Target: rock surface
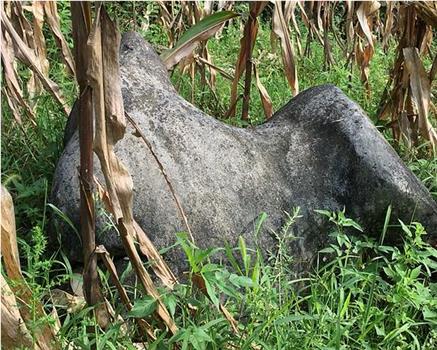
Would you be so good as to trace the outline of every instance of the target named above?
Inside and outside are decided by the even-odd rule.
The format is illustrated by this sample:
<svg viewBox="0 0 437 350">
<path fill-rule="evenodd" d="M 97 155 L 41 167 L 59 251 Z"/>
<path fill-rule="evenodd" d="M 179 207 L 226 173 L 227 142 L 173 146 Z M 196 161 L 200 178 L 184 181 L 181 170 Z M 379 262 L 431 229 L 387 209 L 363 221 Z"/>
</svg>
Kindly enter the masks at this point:
<svg viewBox="0 0 437 350">
<path fill-rule="evenodd" d="M 437 205 L 428 192 L 379 133 L 361 109 L 337 88 L 331 85 L 318 86 L 304 91 L 282 108 L 265 124 L 252 128 L 243 129 L 230 126 L 207 115 L 180 97 L 170 82 L 165 68 L 151 46 L 136 33 L 128 33 L 123 36 L 120 54 L 125 109 L 136 122 L 151 143 L 166 171 L 185 210 L 197 244 L 202 247 L 223 246 L 225 242 L 235 246 L 241 233 L 249 245 L 254 243 L 253 231 L 255 220 L 261 212 L 266 212 L 268 217 L 258 238 L 259 245 L 274 251 L 276 244 L 269 230 L 278 231 L 284 221 L 284 213 L 299 205 L 302 216 L 294 227 L 295 240 L 290 244 L 290 253 L 294 255 L 296 264 L 307 262 L 327 241 L 328 222 L 313 209 L 341 210 L 344 206 L 348 216 L 354 218 L 376 236 L 380 234 L 388 204 L 393 204 L 393 217 L 409 223 L 414 213 L 414 219 L 423 223 L 433 239 L 437 237 Z M 142 139 L 135 135 L 129 124 L 125 136 L 117 145 L 116 152 L 130 171 L 134 184 L 134 216 L 160 250 L 175 243 L 175 233 L 185 229 L 172 196 L 156 163 Z M 79 152 L 78 134 L 67 126 L 66 137 L 67 144 L 57 166 L 51 201 L 79 227 L 79 185 L 78 178 Z M 98 220 L 99 231 L 96 239 L 117 257 L 125 255 L 120 240 L 114 229 L 107 230 L 106 219 L 101 215 Z M 82 257 L 79 239 L 61 219 L 58 228 L 64 248 L 73 260 L 80 261 Z M 179 251 L 174 250 L 165 255 L 171 266 L 179 274 L 184 265 Z M 400 237 L 389 232 L 387 239 L 394 241 Z"/>
</svg>

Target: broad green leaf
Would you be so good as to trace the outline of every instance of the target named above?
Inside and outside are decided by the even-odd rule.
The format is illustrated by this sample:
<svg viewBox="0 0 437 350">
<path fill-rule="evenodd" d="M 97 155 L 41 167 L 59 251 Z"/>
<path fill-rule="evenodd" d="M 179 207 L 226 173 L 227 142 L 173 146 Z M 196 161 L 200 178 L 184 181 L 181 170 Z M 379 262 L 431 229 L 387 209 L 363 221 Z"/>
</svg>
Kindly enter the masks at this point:
<svg viewBox="0 0 437 350">
<path fill-rule="evenodd" d="M 326 248 L 325 248 L 319 251 L 319 253 L 329 253 L 327 254 L 335 253 L 335 251 L 332 247 L 328 247 Z"/>
<path fill-rule="evenodd" d="M 177 301 L 176 297 L 171 293 L 167 293 L 169 294 L 164 294 L 162 297 L 163 302 L 168 309 L 173 318 L 174 317 L 176 309 Z"/>
<path fill-rule="evenodd" d="M 136 301 L 134 304 L 132 309 L 128 314 L 129 317 L 142 318 L 146 317 L 153 313 L 156 309 L 157 305 L 157 303 L 155 299 L 149 296 L 146 296 L 141 299 Z"/>
<path fill-rule="evenodd" d="M 199 42 L 205 40 L 214 35 L 223 23 L 233 18 L 238 16 L 238 14 L 232 11 L 221 11 L 206 17 L 185 32 L 180 38 L 172 49 L 167 50 L 161 54 L 161 58 L 168 69 L 171 68 L 184 58 L 192 54 L 192 52 Z"/>
<path fill-rule="evenodd" d="M 317 210 L 313 210 L 317 213 L 320 214 L 329 218 L 331 217 L 331 212 L 326 210 L 321 210 L 315 209 Z"/>
<path fill-rule="evenodd" d="M 345 301 L 344 302 L 343 306 L 340 313 L 340 318 L 343 318 L 346 312 L 349 305 L 351 296 L 351 292 L 350 291 Z"/>
<path fill-rule="evenodd" d="M 202 276 L 204 280 L 205 285 L 208 295 L 213 303 L 214 305 L 218 307 L 219 303 L 219 300 L 217 294 L 216 296 L 216 291 L 213 285 L 215 281 L 215 278 L 209 274 L 203 274 L 202 272 Z"/>
<path fill-rule="evenodd" d="M 423 310 L 423 316 L 425 320 L 436 325 L 437 325 L 437 312 L 432 310 L 427 306 L 425 306 Z"/>
<path fill-rule="evenodd" d="M 238 287 L 253 287 L 253 282 L 251 278 L 244 276 L 239 276 L 235 274 L 231 274 L 230 278 L 229 279 L 231 283 Z"/>
</svg>

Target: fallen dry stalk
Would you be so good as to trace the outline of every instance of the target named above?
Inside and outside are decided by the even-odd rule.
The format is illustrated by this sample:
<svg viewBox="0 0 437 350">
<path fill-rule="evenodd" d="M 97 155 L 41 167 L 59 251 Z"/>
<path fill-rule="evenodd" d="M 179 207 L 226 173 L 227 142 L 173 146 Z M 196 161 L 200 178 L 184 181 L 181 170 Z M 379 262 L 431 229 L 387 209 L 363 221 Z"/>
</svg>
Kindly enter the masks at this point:
<svg viewBox="0 0 437 350">
<path fill-rule="evenodd" d="M 111 278 L 117 289 L 122 302 L 125 306 L 128 311 L 132 310 L 132 305 L 130 300 L 124 287 L 120 282 L 116 268 L 109 254 L 106 249 L 103 245 L 99 245 L 94 252 L 100 257 L 107 269 L 110 274 Z M 152 326 L 149 323 L 142 319 L 135 319 L 141 331 L 149 336 L 149 339 L 156 340 L 156 336 L 154 335 Z"/>
<path fill-rule="evenodd" d="M 261 82 L 256 65 L 255 63 L 253 67 L 255 78 L 256 84 L 260 97 L 263 106 L 264 114 L 266 118 L 266 119 L 270 119 L 272 117 L 273 113 L 273 107 L 271 99 L 266 89 L 262 83 Z"/>
<path fill-rule="evenodd" d="M 184 212 L 172 185 L 167 176 L 163 166 L 153 149 L 150 142 L 147 139 L 144 134 L 133 119 L 129 115 L 126 111 L 125 116 L 134 128 L 137 133 L 143 140 L 151 152 L 159 167 L 168 185 L 177 205 L 181 215 L 185 218 L 185 222 L 186 226 L 189 231 L 191 239 L 194 244 L 194 239 L 191 233 L 191 230 L 189 226 Z M 225 306 L 219 303 L 219 308 L 222 313 L 229 322 L 233 331 L 237 334 L 238 332 L 237 322 L 236 321 L 225 307 Z M 137 223 L 136 225 L 137 228 L 141 229 Z M 194 279 L 192 283 L 197 283 Z M 150 244 L 153 248 L 153 245 L 150 241 Z M 143 236 L 148 239 L 147 235 Z M 176 279 L 174 283 L 177 283 Z"/>
<path fill-rule="evenodd" d="M 186 215 L 177 195 L 162 164 L 153 149 L 151 143 L 147 139 L 144 134 L 133 119 L 129 115 L 126 111 L 125 113 L 126 117 L 131 124 L 135 129 L 138 134 L 144 142 L 151 153 L 157 164 L 164 178 L 175 201 L 177 208 L 185 226 L 191 238 L 192 242 L 194 242 L 194 238 Z"/>
<path fill-rule="evenodd" d="M 172 290 L 177 282 L 176 278 L 158 251 L 150 240 L 147 235 L 142 229 L 134 219 L 134 227 L 136 235 L 135 237 L 139 245 L 141 253 L 145 255 L 148 259 L 154 272 L 158 276 L 165 286 Z M 113 209 L 112 209 L 109 196 L 107 192 L 96 177 L 94 179 L 97 187 L 97 191 L 107 211 L 114 215 Z"/>
</svg>

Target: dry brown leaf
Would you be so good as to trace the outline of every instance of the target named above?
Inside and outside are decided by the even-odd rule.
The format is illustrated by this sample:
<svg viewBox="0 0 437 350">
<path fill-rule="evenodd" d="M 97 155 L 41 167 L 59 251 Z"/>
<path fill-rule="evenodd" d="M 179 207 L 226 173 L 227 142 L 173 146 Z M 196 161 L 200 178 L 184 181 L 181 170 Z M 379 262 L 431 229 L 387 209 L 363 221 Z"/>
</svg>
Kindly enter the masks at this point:
<svg viewBox="0 0 437 350">
<path fill-rule="evenodd" d="M 363 47 L 362 39 L 358 38 L 356 41 L 355 52 L 355 58 L 361 70 L 361 80 L 365 85 L 367 93 L 370 94 L 369 73 L 369 69 L 370 61 L 374 53 L 374 39 L 370 25 L 373 21 L 373 15 L 379 8 L 381 4 L 377 1 L 362 1 L 355 14 L 357 15 L 360 32 L 364 34 L 367 44 Z"/>
<path fill-rule="evenodd" d="M 334 58 L 333 58 L 331 46 L 329 38 L 329 32 L 332 21 L 331 3 L 327 2 L 324 2 L 324 10 L 322 18 L 323 43 L 324 49 L 324 54 L 325 58 L 324 63 L 325 67 L 329 67 L 333 65 L 334 61 Z M 320 3 L 320 7 L 322 6 Z"/>
<path fill-rule="evenodd" d="M 8 88 L 3 87 L 2 90 L 2 94 L 6 99 L 8 105 L 15 120 L 18 125 L 22 126 L 22 121 L 18 106 L 12 94 Z"/>
<path fill-rule="evenodd" d="M 48 74 L 49 64 L 47 57 L 45 39 L 43 34 L 44 14 L 44 1 L 36 1 L 32 2 L 32 6 L 31 10 L 33 17 L 33 39 L 35 47 L 34 48 L 35 54 L 40 58 L 41 68 L 45 74 Z"/>
<path fill-rule="evenodd" d="M 138 241 L 140 250 L 148 259 L 154 272 L 169 289 L 173 289 L 177 279 L 163 259 L 149 238 L 136 221 L 134 221 L 134 227 L 137 241 Z"/>
<path fill-rule="evenodd" d="M 419 48 L 419 52 L 421 56 L 427 53 L 429 53 L 431 57 L 434 53 L 431 48 L 433 41 L 433 29 L 431 26 L 427 26 L 426 25 L 425 30 L 421 44 Z"/>
<path fill-rule="evenodd" d="M 315 23 L 315 21 L 318 22 L 319 20 L 318 16 L 319 16 L 318 6 L 316 2 L 312 1 L 305 2 L 299 1 L 298 3 L 301 13 L 302 20 L 308 30 L 308 34 L 307 38 L 306 49 L 305 50 L 306 54 L 309 54 L 310 48 L 310 43 L 314 36 L 316 36 L 321 45 L 323 45 L 323 39 L 321 31 Z M 303 4 L 305 4 L 306 10 L 303 5 Z"/>
<path fill-rule="evenodd" d="M 63 34 L 62 33 L 57 8 L 56 1 L 44 1 L 43 4 L 44 11 L 46 15 L 46 19 L 47 23 L 55 37 L 55 41 L 58 46 L 61 50 L 62 56 L 61 56 L 65 63 L 68 70 L 71 74 L 75 75 L 75 67 L 74 60 L 72 54 Z"/>
<path fill-rule="evenodd" d="M 301 39 L 301 33 L 295 15 L 295 13 L 298 1 L 289 1 L 285 2 L 284 16 L 286 23 L 290 23 L 291 22 L 293 26 L 293 28 L 296 34 L 296 41 L 298 49 L 298 54 L 300 55 L 302 54 Z"/>
<path fill-rule="evenodd" d="M 395 3 L 391 1 L 387 1 L 386 14 L 386 18 L 384 26 L 384 30 L 382 38 L 382 43 L 384 51 L 386 52 L 388 48 L 388 42 L 390 37 L 394 22 L 394 15 L 393 11 L 395 7 Z"/>
<path fill-rule="evenodd" d="M 403 53 L 405 61 L 405 65 L 409 75 L 410 79 L 409 79 L 412 97 L 418 112 L 418 121 L 420 132 L 431 144 L 434 149 L 437 142 L 437 136 L 436 132 L 429 121 L 428 116 L 429 105 L 431 92 L 430 83 L 428 79 L 428 75 L 425 70 L 419 56 L 417 48 L 404 48 Z"/>
<path fill-rule="evenodd" d="M 240 50 L 235 69 L 234 78 L 233 83 L 231 88 L 230 107 L 229 111 L 226 113 L 226 117 L 233 117 L 235 116 L 238 93 L 238 87 L 241 76 L 244 71 L 245 67 L 245 63 L 247 59 L 248 50 L 250 41 L 254 41 L 256 38 L 257 30 L 254 30 L 251 34 L 250 40 L 249 38 L 248 40 L 249 34 L 247 34 L 248 29 L 245 29 L 245 34 L 240 40 Z"/>
<path fill-rule="evenodd" d="M 38 4 L 35 8 L 32 5 L 22 6 L 26 4 L 19 1 L 13 1 L 11 15 L 8 17 L 19 35 L 27 46 L 32 50 L 35 56 L 35 63 L 46 76 L 48 73 L 48 62 L 45 53 L 45 43 L 40 41 L 41 39 L 42 32 L 39 33 L 38 22 L 40 19 L 39 13 L 39 8 Z M 43 89 L 42 83 L 36 74 L 31 69 L 29 79 L 28 77 L 26 87 L 29 95 L 28 102 L 31 107 L 35 108 L 36 104 L 34 97 L 39 95 Z M 34 25 L 32 26 L 26 15 L 24 13 L 25 10 L 32 14 L 34 18 Z M 16 50 L 17 57 L 23 61 L 22 55 L 19 50 Z M 35 10 L 36 14 L 33 13 Z M 43 36 L 42 39 L 44 41 Z"/>
<path fill-rule="evenodd" d="M 353 18 L 354 10 L 354 6 L 355 2 L 349 0 L 345 1 L 345 2 L 347 10 L 346 13 L 346 40 L 347 40 L 346 44 L 346 48 L 347 52 L 348 50 L 352 45 L 353 40 L 355 31 L 354 32 Z"/>
<path fill-rule="evenodd" d="M 430 70 L 429 77 L 429 81 L 432 83 L 436 75 L 437 71 L 437 53 L 434 58 L 432 66 Z"/>
<path fill-rule="evenodd" d="M 314 3 L 316 7 L 316 18 L 317 28 L 319 32 L 323 32 L 323 22 L 321 12 L 321 10 L 323 6 L 323 1 L 315 1 Z"/>
<path fill-rule="evenodd" d="M 357 10 L 356 13 L 360 26 L 366 38 L 368 43 L 373 47 L 374 41 L 373 35 L 369 25 L 370 18 L 373 13 L 379 9 L 380 5 L 378 1 L 362 1 L 361 4 Z"/>
<path fill-rule="evenodd" d="M 44 73 L 41 69 L 37 58 L 34 53 L 32 49 L 28 47 L 15 30 L 10 21 L 6 16 L 3 10 L 1 10 L 1 22 L 5 29 L 11 37 L 20 55 L 19 57 L 22 62 L 27 66 L 37 75 L 44 87 L 55 99 L 61 106 L 64 111 L 66 115 L 69 115 L 70 109 L 66 104 L 62 95 L 62 93 L 58 85 L 54 82 L 47 76 Z"/>
<path fill-rule="evenodd" d="M 2 31 L 1 50 L 1 58 L 3 65 L 3 72 L 6 85 L 8 92 L 6 96 L 8 99 L 8 103 L 11 108 L 15 118 L 18 123 L 21 123 L 21 116 L 16 107 L 21 106 L 26 112 L 29 117 L 32 124 L 36 127 L 35 115 L 25 99 L 24 99 L 22 90 L 18 81 L 18 75 L 15 68 L 14 63 L 15 58 L 14 51 L 10 36 Z"/>
<path fill-rule="evenodd" d="M 254 72 L 256 80 L 256 85 L 258 89 L 263 107 L 264 112 L 266 119 L 270 119 L 273 114 L 273 108 L 271 99 L 267 91 L 261 82 L 259 77 L 258 70 L 254 64 Z"/>
<path fill-rule="evenodd" d="M 421 18 L 416 6 L 409 3 L 399 3 L 397 10 L 399 11 L 396 35 L 398 36 L 397 58 L 390 74 L 380 105 L 378 115 L 380 119 L 391 117 L 391 126 L 394 138 L 398 141 L 404 140 L 408 145 L 413 144 L 417 147 L 419 134 L 429 141 L 431 146 L 435 148 L 436 138 L 436 132 L 429 122 L 428 109 L 432 104 L 430 98 L 430 85 L 434 72 L 434 62 L 428 75 L 424 70 L 418 51 L 428 47 L 429 41 L 429 26 Z"/>
<path fill-rule="evenodd" d="M 173 289 L 175 283 L 178 283 L 176 278 L 155 247 L 146 234 L 134 219 L 133 226 L 134 224 L 135 235 L 134 237 L 139 245 L 140 250 L 142 254 L 147 257 L 156 275 L 160 278 L 164 285 L 168 287 L 169 289 Z M 95 182 L 97 187 L 97 191 L 107 211 L 113 214 L 112 207 L 110 201 L 109 196 L 107 192 L 100 183 L 96 177 Z"/>
<path fill-rule="evenodd" d="M 283 62 L 287 80 L 292 91 L 293 96 L 297 95 L 299 92 L 297 72 L 297 68 L 295 62 L 295 56 L 294 51 L 289 33 L 288 25 L 285 20 L 282 8 L 282 3 L 278 1 L 275 1 L 275 5 L 273 17 L 273 30 L 280 39 L 282 55 Z"/>
<path fill-rule="evenodd" d="M 42 319 L 46 317 L 42 304 L 34 301 L 31 290 L 22 276 L 18 252 L 15 227 L 15 221 L 14 208 L 12 198 L 6 188 L 2 184 L 1 189 L 1 252 L 3 259 L 6 272 L 9 278 L 14 282 L 11 289 L 15 295 L 22 302 L 20 306 L 19 311 L 23 320 L 28 322 L 32 320 L 36 317 Z M 55 331 L 48 323 L 44 323 L 35 331 L 34 335 L 39 348 L 47 350 L 54 349 L 59 349 L 59 345 L 55 339 Z M 30 304 L 34 309 L 30 310 Z"/>
<path fill-rule="evenodd" d="M 307 13 L 306 12 L 303 5 L 305 3 L 302 1 L 298 1 L 297 4 L 300 10 L 301 14 L 301 18 L 304 24 L 307 28 L 310 28 L 310 20 Z"/>
<path fill-rule="evenodd" d="M 246 58 L 245 67 L 245 84 L 244 89 L 243 96 L 242 117 L 241 115 L 242 120 L 249 120 L 249 111 L 250 95 L 252 75 L 252 68 L 253 64 L 252 59 L 252 53 L 255 43 L 255 37 L 253 41 L 249 41 L 250 45 L 248 48 L 248 54 Z M 258 23 L 257 18 L 264 8 L 268 2 L 251 2 L 249 8 L 249 17 L 247 25 L 248 25 L 250 31 L 258 28 Z"/>
<path fill-rule="evenodd" d="M 73 295 L 63 290 L 59 289 L 54 289 L 50 291 L 50 296 L 54 306 L 57 308 L 65 309 L 67 313 L 75 313 L 83 309 L 86 305 L 85 299 L 79 296 Z"/>
<path fill-rule="evenodd" d="M 45 40 L 43 33 L 44 14 L 43 7 L 43 3 L 39 1 L 34 1 L 32 4 L 31 11 L 33 15 L 33 29 L 32 33 L 33 35 L 32 46 L 37 60 L 36 62 L 41 70 L 45 76 L 48 76 L 49 68 L 49 63 L 47 58 Z M 39 79 L 34 75 L 33 75 L 29 81 L 27 87 L 29 95 L 29 100 L 32 105 L 36 104 L 35 103 L 34 97 L 39 95 L 43 88 Z"/>
<path fill-rule="evenodd" d="M 132 305 L 129 298 L 125 288 L 120 281 L 118 275 L 115 265 L 106 249 L 103 245 L 99 245 L 101 246 L 96 247 L 95 253 L 102 259 L 107 269 L 110 274 L 111 278 L 117 289 L 122 302 L 125 306 L 128 311 L 132 310 Z M 140 319 L 136 319 L 137 322 L 141 330 L 146 334 L 154 341 L 157 337 L 154 335 L 152 326 L 144 320 Z M 108 308 L 110 305 L 108 302 Z"/>
<path fill-rule="evenodd" d="M 132 305 L 127 294 L 126 290 L 119 280 L 117 271 L 115 266 L 109 254 L 106 249 L 102 244 L 96 247 L 95 252 L 101 259 L 104 263 L 107 269 L 110 274 L 111 278 L 117 289 L 119 293 L 121 300 L 129 310 L 132 308 Z"/>
<path fill-rule="evenodd" d="M 211 63 L 211 65 L 203 66 L 204 70 L 207 66 L 209 70 L 209 82 L 208 84 L 212 91 L 215 91 L 217 72 L 215 68 L 214 69 L 214 65 L 212 62 L 213 59 L 209 52 L 208 48 L 206 44 L 203 44 L 204 50 L 202 50 L 203 58 L 204 56 L 205 60 Z"/>
<path fill-rule="evenodd" d="M 418 13 L 418 14 L 426 23 L 436 29 L 437 25 L 437 2 L 433 1 L 415 1 L 411 3 L 416 9 Z"/>
<path fill-rule="evenodd" d="M 1 251 L 3 259 L 3 265 L 10 279 L 17 280 L 22 278 L 16 235 L 16 231 L 14 208 L 12 198 L 6 188 L 1 184 Z"/>
<path fill-rule="evenodd" d="M 363 49 L 361 41 L 357 41 L 355 48 L 355 58 L 357 63 L 360 68 L 361 72 L 361 80 L 366 88 L 367 92 L 370 92 L 369 77 L 370 71 L 369 67 L 370 61 L 374 53 L 374 49 L 372 45 L 368 44 Z"/>
<path fill-rule="evenodd" d="M 156 2 L 160 7 L 160 14 L 159 19 L 161 22 L 167 33 L 170 48 L 174 46 L 175 40 L 174 31 L 173 31 L 176 18 L 171 14 L 167 8 L 166 3 L 168 3 L 169 2 L 161 1 L 156 1 Z M 179 25 L 176 26 L 179 27 Z M 180 25 L 182 24 L 181 22 Z"/>
<path fill-rule="evenodd" d="M 230 312 L 226 309 L 224 305 L 220 303 L 219 306 L 219 308 L 222 313 L 228 321 L 231 326 L 232 330 L 233 330 L 234 334 L 239 334 L 238 325 L 237 321 L 235 319 Z"/>
<path fill-rule="evenodd" d="M 19 347 L 23 347 L 29 349 L 40 349 L 39 345 L 34 346 L 33 344 L 32 337 L 23 320 L 20 314 L 17 301 L 14 294 L 6 282 L 2 274 L 0 274 L 1 292 L 1 338 L 2 348 L 7 349 L 14 349 Z"/>
<path fill-rule="evenodd" d="M 5 11 L 7 11 L 8 18 L 10 18 L 12 24 L 19 35 L 26 44 L 28 46 L 33 49 L 34 47 L 33 39 L 32 34 L 33 32 L 32 27 L 26 16 L 24 15 L 23 2 L 19 1 L 8 1 L 7 4 L 10 7 L 5 7 Z"/>
</svg>

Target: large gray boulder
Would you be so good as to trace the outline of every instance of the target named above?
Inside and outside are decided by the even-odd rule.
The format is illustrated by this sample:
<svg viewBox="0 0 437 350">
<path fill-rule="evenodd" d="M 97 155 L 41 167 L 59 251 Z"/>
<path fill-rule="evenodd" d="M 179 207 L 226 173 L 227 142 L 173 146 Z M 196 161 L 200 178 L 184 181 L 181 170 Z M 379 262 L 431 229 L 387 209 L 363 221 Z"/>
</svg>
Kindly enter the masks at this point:
<svg viewBox="0 0 437 350">
<path fill-rule="evenodd" d="M 373 125 L 361 108 L 334 86 L 328 85 L 311 88 L 301 93 L 281 109 L 265 124 L 252 128 L 242 129 L 228 125 L 209 116 L 179 96 L 169 79 L 165 68 L 151 46 L 136 33 L 129 33 L 123 36 L 120 54 L 125 109 L 136 122 L 151 143 L 166 171 L 185 210 L 197 244 L 202 247 L 213 247 L 236 244 L 241 233 L 249 245 L 254 244 L 253 230 L 256 219 L 261 212 L 267 212 L 268 218 L 258 238 L 258 244 L 267 250 L 274 250 L 277 244 L 270 231 L 278 231 L 285 220 L 284 212 L 300 206 L 302 216 L 295 225 L 294 233 L 297 238 L 290 245 L 290 253 L 294 255 L 297 266 L 307 262 L 327 242 L 328 222 L 313 209 L 342 210 L 345 206 L 347 215 L 354 218 L 376 236 L 380 234 L 387 208 L 392 203 L 394 217 L 409 222 L 413 218 L 423 223 L 433 239 L 437 237 L 437 206 L 426 189 L 405 165 Z M 170 191 L 150 151 L 129 124 L 124 139 L 119 142 L 116 152 L 130 171 L 134 184 L 134 216 L 159 249 L 175 244 L 175 233 L 185 229 Z M 67 144 L 57 166 L 51 201 L 69 217 L 75 225 L 79 227 L 79 183 L 78 178 L 79 150 L 78 133 L 67 126 L 66 137 Z M 116 256 L 124 256 L 120 239 L 114 229 L 107 229 L 107 218 L 99 216 L 97 240 Z M 79 239 L 61 219 L 58 230 L 65 250 L 73 260 L 80 261 L 82 257 Z M 179 250 L 175 250 L 165 256 L 175 270 L 184 266 Z M 387 240 L 395 241 L 400 238 L 393 232 L 388 233 Z M 99 165 L 95 171 L 100 174 Z"/>
</svg>

